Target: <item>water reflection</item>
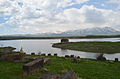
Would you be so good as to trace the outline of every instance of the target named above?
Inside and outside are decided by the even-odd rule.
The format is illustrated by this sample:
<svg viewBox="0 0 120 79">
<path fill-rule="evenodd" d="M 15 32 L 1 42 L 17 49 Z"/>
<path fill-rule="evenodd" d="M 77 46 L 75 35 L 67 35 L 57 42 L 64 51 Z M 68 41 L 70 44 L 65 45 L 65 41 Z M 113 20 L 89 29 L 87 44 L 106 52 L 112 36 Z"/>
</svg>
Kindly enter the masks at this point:
<svg viewBox="0 0 120 79">
<path fill-rule="evenodd" d="M 76 51 L 63 49 L 55 48 L 52 47 L 52 43 L 55 43 L 60 42 L 60 39 L 41 39 L 39 40 L 4 40 L 0 41 L 0 44 L 4 46 L 12 46 L 18 48 L 15 50 L 20 50 L 21 48 L 22 47 L 24 51 L 28 54 L 32 53 L 30 52 L 35 52 L 37 55 L 39 52 L 47 54 L 50 53 L 53 55 L 55 53 L 57 53 L 59 57 L 60 56 L 71 55 L 80 56 L 82 58 L 91 58 L 95 59 L 100 53 L 91 53 L 93 52 L 89 53 L 81 51 Z M 111 41 L 113 42 L 120 41 L 120 38 L 106 38 L 102 39 L 70 39 L 71 42 L 80 41 Z M 117 54 L 104 54 L 105 57 L 110 60 L 114 60 L 114 58 L 120 58 L 120 53 L 115 53 Z"/>
</svg>

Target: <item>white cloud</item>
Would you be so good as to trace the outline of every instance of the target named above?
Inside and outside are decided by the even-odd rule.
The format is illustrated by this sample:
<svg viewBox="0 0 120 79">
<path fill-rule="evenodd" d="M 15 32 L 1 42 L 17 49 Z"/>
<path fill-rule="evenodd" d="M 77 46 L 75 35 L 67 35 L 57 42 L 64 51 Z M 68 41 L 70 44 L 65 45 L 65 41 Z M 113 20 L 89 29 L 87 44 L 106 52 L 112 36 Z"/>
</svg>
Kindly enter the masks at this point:
<svg viewBox="0 0 120 79">
<path fill-rule="evenodd" d="M 0 27 L 4 26 L 2 25 L 4 24 L 0 24 Z"/>
<path fill-rule="evenodd" d="M 120 25 L 119 20 L 120 22 L 120 12 L 114 12 L 111 10 L 99 9 L 91 5 L 90 6 L 86 5 L 82 6 L 80 9 L 76 8 L 62 9 L 68 6 L 70 6 L 74 4 L 80 4 L 85 2 L 89 0 L 10 0 L 0 0 L 0 16 L 12 16 L 4 23 L 8 25 L 16 31 L 27 32 L 25 31 L 32 33 L 49 32 L 64 31 L 69 30 L 86 28 L 95 27 L 102 27 L 109 26 Z M 19 6 L 18 2 L 20 2 L 24 5 Z M 0 26 L 2 26 L 1 24 Z"/>
<path fill-rule="evenodd" d="M 108 0 L 110 4 L 111 3 L 115 3 L 117 6 L 117 8 L 115 9 L 120 10 L 120 0 Z"/>
</svg>

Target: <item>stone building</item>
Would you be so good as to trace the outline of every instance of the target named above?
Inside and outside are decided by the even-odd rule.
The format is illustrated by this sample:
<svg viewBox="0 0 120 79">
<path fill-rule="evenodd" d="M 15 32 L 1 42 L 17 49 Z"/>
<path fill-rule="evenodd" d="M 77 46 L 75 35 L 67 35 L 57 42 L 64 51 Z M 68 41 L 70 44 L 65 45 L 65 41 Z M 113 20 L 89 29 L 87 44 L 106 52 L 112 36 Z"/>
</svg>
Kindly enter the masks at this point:
<svg viewBox="0 0 120 79">
<path fill-rule="evenodd" d="M 65 39 L 61 39 L 61 43 L 68 43 L 69 41 L 69 39 L 63 38 Z"/>
</svg>

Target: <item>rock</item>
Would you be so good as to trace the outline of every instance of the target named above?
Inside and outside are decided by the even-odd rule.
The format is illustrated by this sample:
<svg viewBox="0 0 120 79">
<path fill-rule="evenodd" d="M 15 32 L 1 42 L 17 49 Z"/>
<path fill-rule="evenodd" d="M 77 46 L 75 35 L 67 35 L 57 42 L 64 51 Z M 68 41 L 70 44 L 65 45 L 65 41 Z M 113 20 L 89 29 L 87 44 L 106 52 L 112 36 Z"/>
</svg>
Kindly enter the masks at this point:
<svg viewBox="0 0 120 79">
<path fill-rule="evenodd" d="M 80 58 L 73 58 L 73 62 L 75 63 L 79 63 L 80 62 Z"/>
<path fill-rule="evenodd" d="M 115 58 L 115 62 L 118 62 L 119 61 L 118 58 Z"/>
<path fill-rule="evenodd" d="M 41 78 L 39 79 L 61 79 L 60 76 L 61 75 L 55 74 L 47 74 L 45 75 Z"/>
<path fill-rule="evenodd" d="M 76 57 L 79 59 L 80 57 L 81 56 Z"/>
<path fill-rule="evenodd" d="M 44 64 L 50 64 L 51 62 L 52 61 L 48 58 L 44 58 Z"/>
<path fill-rule="evenodd" d="M 50 52 L 48 55 L 48 56 L 52 56 Z"/>
<path fill-rule="evenodd" d="M 41 54 L 41 56 L 46 56 L 46 54 Z"/>
<path fill-rule="evenodd" d="M 31 53 L 31 55 L 35 55 L 35 53 Z"/>
<path fill-rule="evenodd" d="M 57 56 L 57 53 L 55 53 L 54 56 Z"/>
<path fill-rule="evenodd" d="M 67 58 L 71 57 L 69 55 L 65 55 L 66 59 Z"/>
<path fill-rule="evenodd" d="M 69 56 L 72 58 L 74 58 L 74 55 Z"/>
<path fill-rule="evenodd" d="M 78 78 L 75 72 L 73 71 L 69 71 L 60 79 L 78 79 Z"/>
<path fill-rule="evenodd" d="M 98 61 L 105 61 L 107 59 L 102 55 L 104 54 L 100 54 L 97 58 Z"/>
<path fill-rule="evenodd" d="M 42 71 L 46 73 L 50 71 L 46 68 L 43 68 Z"/>
</svg>

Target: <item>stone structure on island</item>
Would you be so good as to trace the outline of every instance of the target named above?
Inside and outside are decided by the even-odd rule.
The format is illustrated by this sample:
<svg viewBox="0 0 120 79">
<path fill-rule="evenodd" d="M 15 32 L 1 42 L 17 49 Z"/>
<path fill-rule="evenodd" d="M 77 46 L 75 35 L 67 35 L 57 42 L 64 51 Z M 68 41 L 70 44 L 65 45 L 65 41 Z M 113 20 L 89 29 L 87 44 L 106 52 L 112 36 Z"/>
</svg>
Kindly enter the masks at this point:
<svg viewBox="0 0 120 79">
<path fill-rule="evenodd" d="M 69 43 L 69 39 L 65 38 L 63 39 L 61 39 L 61 43 Z"/>
</svg>

